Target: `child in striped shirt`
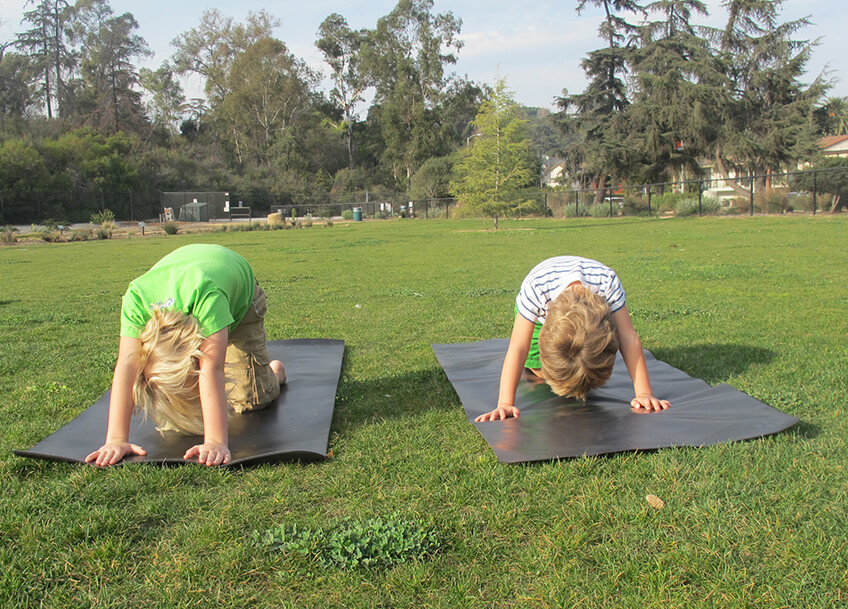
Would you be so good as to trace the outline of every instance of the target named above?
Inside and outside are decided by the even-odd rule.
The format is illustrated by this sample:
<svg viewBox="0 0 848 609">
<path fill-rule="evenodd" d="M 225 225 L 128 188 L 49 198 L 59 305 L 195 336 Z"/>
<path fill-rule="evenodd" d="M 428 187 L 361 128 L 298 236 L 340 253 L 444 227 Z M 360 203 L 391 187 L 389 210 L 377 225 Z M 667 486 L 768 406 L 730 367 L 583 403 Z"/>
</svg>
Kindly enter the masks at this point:
<svg viewBox="0 0 848 609">
<path fill-rule="evenodd" d="M 621 352 L 634 386 L 633 410 L 652 412 L 668 408 L 671 403 L 653 396 L 641 342 L 633 326 L 626 304 L 626 296 L 618 278 L 612 269 L 596 261 L 576 256 L 560 256 L 545 260 L 532 269 L 522 283 L 515 305 L 516 316 L 501 375 L 497 408 L 480 416 L 475 421 L 491 421 L 520 416 L 514 404 L 518 383 L 525 368 L 546 381 L 556 394 L 584 399 L 588 391 L 604 384 L 611 374 L 617 351 Z"/>
</svg>

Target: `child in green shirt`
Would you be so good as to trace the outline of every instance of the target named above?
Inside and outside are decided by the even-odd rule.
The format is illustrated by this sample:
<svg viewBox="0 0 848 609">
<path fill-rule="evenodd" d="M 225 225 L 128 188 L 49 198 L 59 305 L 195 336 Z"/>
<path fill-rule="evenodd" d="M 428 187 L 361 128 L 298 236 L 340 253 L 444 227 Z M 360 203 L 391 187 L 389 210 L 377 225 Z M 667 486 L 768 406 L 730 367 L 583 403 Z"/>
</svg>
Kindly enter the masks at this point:
<svg viewBox="0 0 848 609">
<path fill-rule="evenodd" d="M 143 448 L 128 441 L 132 409 L 140 409 L 153 417 L 160 431 L 168 430 L 204 436 L 203 443 L 191 447 L 184 456 L 208 465 L 226 464 L 231 457 L 228 445 L 228 418 L 230 409 L 238 413 L 264 408 L 278 396 L 287 374 L 281 361 L 271 360 L 265 342 L 264 321 L 266 298 L 246 260 L 238 254 L 222 246 L 195 244 L 182 247 L 164 257 L 145 274 L 131 282 L 123 298 L 118 359 L 113 379 L 106 440 L 103 446 L 87 456 L 86 461 L 102 466 L 116 464 L 128 454 L 146 454 Z"/>
</svg>

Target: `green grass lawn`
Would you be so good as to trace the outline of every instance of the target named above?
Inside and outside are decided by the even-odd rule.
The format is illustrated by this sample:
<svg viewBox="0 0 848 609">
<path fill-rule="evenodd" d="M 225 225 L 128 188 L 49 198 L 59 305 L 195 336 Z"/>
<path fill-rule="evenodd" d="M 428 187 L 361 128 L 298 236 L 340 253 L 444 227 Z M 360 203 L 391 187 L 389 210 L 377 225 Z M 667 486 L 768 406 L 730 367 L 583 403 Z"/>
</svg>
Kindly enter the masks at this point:
<svg viewBox="0 0 848 609">
<path fill-rule="evenodd" d="M 0 247 L 0 607 L 34 607 L 834 607 L 848 604 L 848 445 L 846 340 L 848 336 L 848 217 L 809 217 L 503 221 L 495 233 L 487 220 L 388 221 L 286 231 L 227 233 Z M 134 466 L 105 469 L 16 458 L 11 449 L 28 448 L 75 417 L 107 390 L 116 353 L 120 298 L 129 281 L 180 244 L 220 242 L 249 259 L 269 296 L 268 339 L 318 337 L 345 339 L 347 346 L 331 436 L 332 457 L 324 462 L 280 464 L 232 471 L 196 466 L 168 468 Z M 686 448 L 515 466 L 500 464 L 471 425 L 429 345 L 509 336 L 514 295 L 527 270 L 546 257 L 567 252 L 599 259 L 619 271 L 642 342 L 659 358 L 713 384 L 725 382 L 803 420 L 799 426 L 771 438 L 699 449 Z M 283 523 L 316 528 L 392 515 L 435 528 L 441 543 L 436 554 L 383 569 L 329 567 L 258 546 L 253 536 Z M 648 493 L 662 497 L 667 507 L 657 511 L 644 500 Z"/>
</svg>

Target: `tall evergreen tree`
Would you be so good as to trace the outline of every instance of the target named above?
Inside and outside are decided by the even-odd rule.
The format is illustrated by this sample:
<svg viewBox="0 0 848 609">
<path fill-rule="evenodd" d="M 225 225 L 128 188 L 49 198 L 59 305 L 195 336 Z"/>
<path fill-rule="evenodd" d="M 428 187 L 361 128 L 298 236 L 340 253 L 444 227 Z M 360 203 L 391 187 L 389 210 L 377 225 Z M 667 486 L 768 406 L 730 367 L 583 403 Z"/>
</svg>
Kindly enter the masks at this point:
<svg viewBox="0 0 848 609">
<path fill-rule="evenodd" d="M 77 111 L 84 124 L 112 132 L 122 130 L 140 132 L 146 125 L 139 85 L 139 75 L 134 62 L 139 58 L 152 55 L 145 40 L 134 32 L 139 28 L 136 20 L 130 12 L 115 17 L 107 0 L 79 0 L 74 7 L 73 39 L 78 43 L 79 47 L 81 77 L 77 86 Z"/>
<path fill-rule="evenodd" d="M 646 22 L 638 28 L 639 45 L 631 55 L 634 86 L 633 104 L 627 110 L 629 148 L 637 150 L 641 169 L 635 177 L 644 182 L 665 182 L 680 177 L 677 172 L 686 169 L 697 174 L 702 156 L 711 154 L 716 142 L 718 127 L 721 121 L 720 110 L 726 90 L 726 81 L 707 41 L 692 22 L 693 14 L 707 15 L 706 6 L 699 0 L 659 0 L 646 6 L 647 11 L 660 15 L 660 20 Z"/>
<path fill-rule="evenodd" d="M 518 108 L 506 86 L 505 80 L 501 79 L 497 83 L 489 98 L 483 102 L 474 121 L 475 135 L 461 153 L 461 159 L 454 169 L 455 177 L 450 186 L 460 205 L 469 211 L 489 216 L 493 219 L 494 230 L 498 228 L 498 218 L 517 212 L 533 204 L 520 196 L 526 187 L 533 186 L 538 175 L 538 164 L 532 151 L 532 143 L 526 136 L 526 121 L 518 118 Z"/>
<path fill-rule="evenodd" d="M 627 88 L 628 63 L 631 51 L 628 40 L 637 28 L 623 17 L 621 13 L 645 14 L 643 7 L 634 0 L 579 0 L 577 10 L 579 14 L 590 4 L 604 9 L 605 18 L 599 27 L 599 35 L 606 44 L 604 48 L 590 52 L 581 64 L 589 82 L 581 94 L 568 94 L 566 90 L 557 101 L 559 107 L 558 122 L 566 138 L 573 143 L 564 152 L 567 157 L 579 157 L 584 170 L 598 190 L 595 200 L 602 201 L 608 178 L 621 179 L 629 172 L 632 163 L 622 145 L 627 131 L 620 117 L 629 104 Z"/>
<path fill-rule="evenodd" d="M 793 168 L 801 161 L 807 161 L 815 157 L 818 151 L 813 112 L 829 86 L 819 76 L 809 86 L 801 82 L 815 42 L 793 38 L 797 33 L 810 23 L 806 18 L 780 23 L 779 16 L 782 0 L 725 0 L 729 20 L 718 41 L 727 76 L 731 83 L 731 95 L 724 110 L 725 115 L 715 156 L 716 165 L 725 179 L 731 173 L 761 175 L 769 172 Z"/>
</svg>

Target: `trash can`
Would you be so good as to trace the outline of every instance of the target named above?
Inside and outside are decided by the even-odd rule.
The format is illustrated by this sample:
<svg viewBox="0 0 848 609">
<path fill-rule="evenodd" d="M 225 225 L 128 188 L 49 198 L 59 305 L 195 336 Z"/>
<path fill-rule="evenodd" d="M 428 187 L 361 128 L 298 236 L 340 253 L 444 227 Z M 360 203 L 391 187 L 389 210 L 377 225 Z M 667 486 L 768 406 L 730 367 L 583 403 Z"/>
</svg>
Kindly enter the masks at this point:
<svg viewBox="0 0 848 609">
<path fill-rule="evenodd" d="M 362 221 L 363 218 L 362 213 L 362 208 L 360 207 L 354 207 L 353 210 L 353 220 L 356 221 Z"/>
</svg>

